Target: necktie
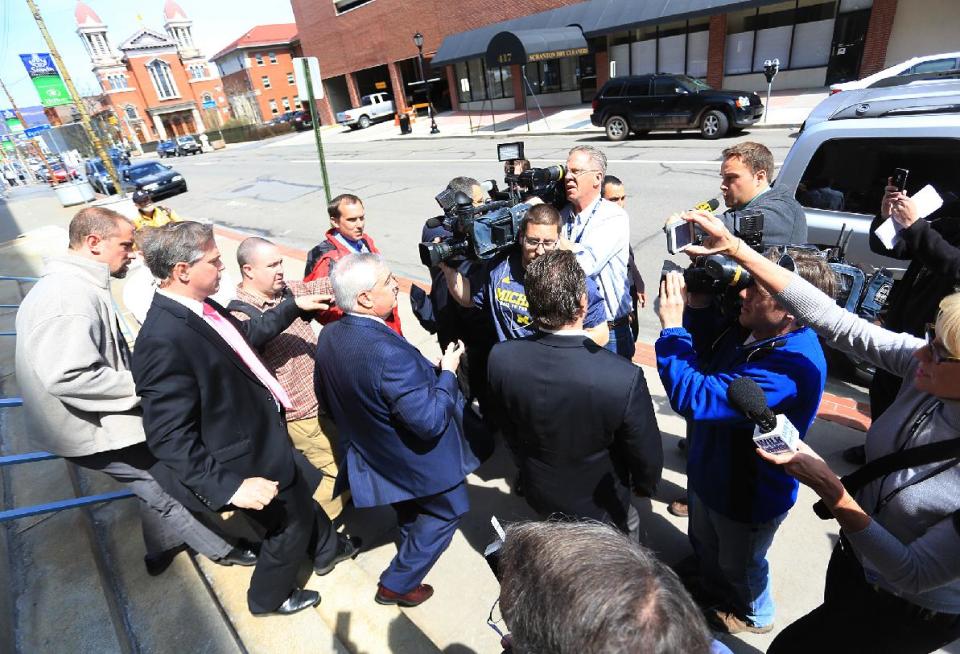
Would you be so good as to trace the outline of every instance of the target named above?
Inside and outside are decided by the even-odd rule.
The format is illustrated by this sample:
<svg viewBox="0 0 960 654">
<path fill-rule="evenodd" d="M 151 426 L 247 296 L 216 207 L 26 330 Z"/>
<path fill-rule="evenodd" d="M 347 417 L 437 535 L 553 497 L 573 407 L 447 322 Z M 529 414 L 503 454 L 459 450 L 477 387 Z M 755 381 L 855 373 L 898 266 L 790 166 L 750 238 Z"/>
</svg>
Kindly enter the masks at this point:
<svg viewBox="0 0 960 654">
<path fill-rule="evenodd" d="M 204 302 L 203 307 L 203 316 L 205 320 L 237 354 L 263 385 L 269 389 L 278 403 L 288 409 L 292 408 L 292 404 L 286 392 L 277 380 L 266 368 L 245 339 L 233 325 L 210 305 Z"/>
</svg>

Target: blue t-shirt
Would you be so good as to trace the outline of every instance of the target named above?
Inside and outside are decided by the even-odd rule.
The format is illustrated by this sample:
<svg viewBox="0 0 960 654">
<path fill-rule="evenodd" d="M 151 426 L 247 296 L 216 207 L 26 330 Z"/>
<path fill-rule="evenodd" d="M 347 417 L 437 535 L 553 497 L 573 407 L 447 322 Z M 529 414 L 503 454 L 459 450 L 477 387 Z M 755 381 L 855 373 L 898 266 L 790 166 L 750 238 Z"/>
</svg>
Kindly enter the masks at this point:
<svg viewBox="0 0 960 654">
<path fill-rule="evenodd" d="M 503 255 L 482 263 L 471 277 L 472 300 L 475 306 L 491 313 L 499 342 L 532 336 L 536 331 L 529 313 L 528 304 L 523 283 L 525 272 L 522 265 L 520 252 L 515 250 L 508 255 Z M 587 313 L 584 320 L 584 328 L 589 329 L 606 322 L 606 313 L 603 300 L 596 283 L 591 277 L 586 278 L 588 302 Z"/>
</svg>

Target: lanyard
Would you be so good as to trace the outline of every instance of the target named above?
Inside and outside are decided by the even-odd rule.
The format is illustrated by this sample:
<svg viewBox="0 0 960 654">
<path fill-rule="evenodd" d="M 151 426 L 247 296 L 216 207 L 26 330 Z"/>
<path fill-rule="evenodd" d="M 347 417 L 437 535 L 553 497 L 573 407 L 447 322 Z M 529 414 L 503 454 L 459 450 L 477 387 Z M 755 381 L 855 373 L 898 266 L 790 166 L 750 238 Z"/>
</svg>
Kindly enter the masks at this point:
<svg viewBox="0 0 960 654">
<path fill-rule="evenodd" d="M 579 244 L 586 229 L 588 223 L 594 215 L 600 205 L 602 198 L 598 198 L 595 203 L 587 219 L 582 222 L 581 229 L 576 239 L 572 239 L 575 244 Z M 576 217 L 577 216 L 573 216 L 571 221 L 567 223 L 567 237 L 569 241 L 572 235 L 573 227 Z"/>
</svg>

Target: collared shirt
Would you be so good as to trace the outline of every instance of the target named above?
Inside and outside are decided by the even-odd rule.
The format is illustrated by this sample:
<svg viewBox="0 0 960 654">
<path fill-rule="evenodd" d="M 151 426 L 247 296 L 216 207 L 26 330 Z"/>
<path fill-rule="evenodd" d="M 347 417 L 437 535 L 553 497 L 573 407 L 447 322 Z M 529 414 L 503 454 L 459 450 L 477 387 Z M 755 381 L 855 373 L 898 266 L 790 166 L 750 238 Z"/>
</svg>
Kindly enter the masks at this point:
<svg viewBox="0 0 960 654">
<path fill-rule="evenodd" d="M 298 317 L 286 330 L 262 348 L 261 354 L 268 368 L 276 377 L 290 398 L 293 408 L 287 411 L 286 418 L 289 422 L 312 418 L 318 414 L 318 404 L 313 383 L 317 337 L 309 323 Z M 287 288 L 296 296 L 308 294 L 332 294 L 332 287 L 328 278 L 323 277 L 311 282 L 287 281 Z M 271 299 L 247 291 L 238 284 L 237 299 L 253 306 L 262 312 L 275 308 L 284 298 L 283 294 Z M 234 309 L 231 314 L 240 320 L 248 320 L 251 316 Z"/>
<path fill-rule="evenodd" d="M 582 329 L 572 329 L 574 328 L 553 330 L 542 327 L 539 327 L 540 331 L 550 334 L 564 336 L 581 336 L 589 338 L 587 332 Z"/>
<path fill-rule="evenodd" d="M 382 324 L 389 327 L 384 319 L 374 315 L 347 311 L 346 314 L 351 316 L 373 320 Z"/>
<path fill-rule="evenodd" d="M 371 252 L 365 241 L 362 239 L 355 241 L 346 237 L 338 231 L 334 237 L 340 242 L 352 251 L 358 253 Z"/>
<path fill-rule="evenodd" d="M 158 288 L 156 292 L 174 301 L 179 303 L 187 308 L 198 316 L 203 318 L 203 302 L 178 294 L 169 292 L 167 289 L 162 288 Z"/>
<path fill-rule="evenodd" d="M 595 280 L 603 297 L 608 322 L 627 316 L 632 309 L 628 268 L 629 252 L 629 219 L 625 211 L 617 204 L 599 197 L 578 214 L 574 213 L 573 207 L 570 203 L 562 210 L 563 234 L 570 242 L 578 261 L 587 275 Z"/>
</svg>

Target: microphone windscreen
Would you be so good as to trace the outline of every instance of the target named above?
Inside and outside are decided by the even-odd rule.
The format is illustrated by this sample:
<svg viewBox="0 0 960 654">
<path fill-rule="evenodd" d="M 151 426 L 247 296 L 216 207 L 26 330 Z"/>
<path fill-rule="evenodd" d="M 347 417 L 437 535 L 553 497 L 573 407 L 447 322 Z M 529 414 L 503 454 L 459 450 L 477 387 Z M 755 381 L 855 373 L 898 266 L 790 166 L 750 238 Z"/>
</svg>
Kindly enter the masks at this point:
<svg viewBox="0 0 960 654">
<path fill-rule="evenodd" d="M 715 197 L 710 199 L 699 203 L 694 206 L 694 210 L 700 210 L 712 212 L 716 210 L 719 206 L 719 202 Z"/>
<path fill-rule="evenodd" d="M 727 391 L 727 401 L 735 408 L 749 417 L 758 416 L 768 409 L 765 393 L 753 379 L 748 377 L 739 377 L 730 382 Z"/>
</svg>

